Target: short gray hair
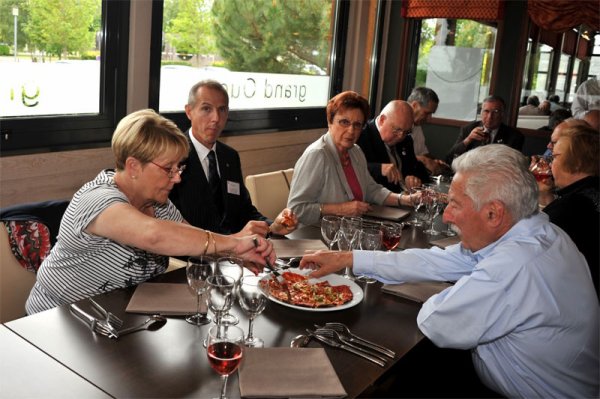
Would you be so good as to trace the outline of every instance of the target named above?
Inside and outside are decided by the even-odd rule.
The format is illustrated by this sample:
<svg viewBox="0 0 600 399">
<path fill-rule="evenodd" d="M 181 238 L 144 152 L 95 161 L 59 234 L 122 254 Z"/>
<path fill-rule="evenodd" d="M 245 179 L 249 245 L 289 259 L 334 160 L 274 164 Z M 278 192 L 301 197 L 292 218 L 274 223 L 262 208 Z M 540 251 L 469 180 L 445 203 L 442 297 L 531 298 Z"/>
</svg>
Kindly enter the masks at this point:
<svg viewBox="0 0 600 399">
<path fill-rule="evenodd" d="M 406 101 L 410 103 L 416 100 L 421 106 L 426 107 L 432 102 L 439 105 L 439 98 L 435 91 L 429 88 L 425 87 L 415 87 L 412 91 Z"/>
<path fill-rule="evenodd" d="M 457 173 L 466 174 L 465 193 L 473 202 L 475 210 L 480 210 L 483 205 L 491 201 L 497 200 L 503 203 L 512 216 L 515 223 L 538 212 L 538 185 L 533 175 L 528 169 L 529 163 L 527 158 L 522 153 L 503 144 L 492 144 L 478 147 L 463 154 L 453 161 L 452 168 Z"/>
<path fill-rule="evenodd" d="M 210 79 L 206 79 L 198 82 L 192 86 L 189 92 L 187 104 L 193 107 L 196 102 L 196 96 L 197 92 L 200 88 L 205 87 L 218 91 L 223 94 L 226 100 L 228 106 L 229 98 L 228 93 L 224 86 L 219 82 L 215 80 Z"/>
</svg>

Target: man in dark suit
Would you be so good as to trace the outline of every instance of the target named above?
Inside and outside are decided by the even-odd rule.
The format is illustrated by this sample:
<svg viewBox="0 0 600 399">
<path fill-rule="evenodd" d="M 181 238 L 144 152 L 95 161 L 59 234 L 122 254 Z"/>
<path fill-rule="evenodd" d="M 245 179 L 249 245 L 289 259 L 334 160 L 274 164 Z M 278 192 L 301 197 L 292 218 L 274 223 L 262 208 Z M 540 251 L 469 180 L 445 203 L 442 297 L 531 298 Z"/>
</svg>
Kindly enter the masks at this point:
<svg viewBox="0 0 600 399">
<path fill-rule="evenodd" d="M 181 182 L 174 187 L 170 194 L 170 198 L 180 211 L 187 222 L 195 226 L 224 234 L 244 235 L 257 234 L 265 236 L 270 232 L 283 235 L 293 231 L 297 224 L 297 220 L 290 210 L 286 209 L 281 212 L 272 224 L 254 207 L 243 181 L 239 154 L 232 148 L 217 140 L 226 125 L 228 116 L 228 94 L 220 82 L 205 80 L 194 85 L 190 91 L 185 111 L 191 122 L 191 127 L 187 132 L 191 142 L 189 158 L 185 161 L 186 169 L 181 175 Z"/>
<path fill-rule="evenodd" d="M 504 144 L 521 152 L 524 141 L 524 135 L 518 130 L 506 125 L 502 122 L 505 109 L 505 102 L 501 97 L 492 95 L 483 100 L 481 112 L 481 120 L 472 122 L 462 128 L 456 142 L 445 159 L 449 165 L 458 156 L 472 149 L 485 144 L 494 143 Z"/>
<path fill-rule="evenodd" d="M 407 102 L 399 100 L 394 100 L 387 104 L 377 117 L 369 121 L 363 129 L 357 143 L 363 151 L 367 159 L 369 171 L 376 182 L 395 192 L 401 192 L 405 188 L 418 186 L 425 182 L 429 181 L 429 173 L 423 164 L 417 160 L 414 151 L 412 139 L 410 135 L 413 124 L 413 110 Z"/>
</svg>

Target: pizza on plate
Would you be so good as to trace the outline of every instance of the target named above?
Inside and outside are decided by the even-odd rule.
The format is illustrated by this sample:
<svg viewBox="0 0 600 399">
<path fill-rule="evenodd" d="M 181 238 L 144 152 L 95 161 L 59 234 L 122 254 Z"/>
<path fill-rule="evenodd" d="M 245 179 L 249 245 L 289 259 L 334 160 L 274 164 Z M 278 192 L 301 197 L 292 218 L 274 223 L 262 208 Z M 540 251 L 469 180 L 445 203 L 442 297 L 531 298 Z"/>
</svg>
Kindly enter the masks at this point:
<svg viewBox="0 0 600 399">
<path fill-rule="evenodd" d="M 328 281 L 310 282 L 307 276 L 287 271 L 281 274 L 281 278 L 270 278 L 262 280 L 261 283 L 264 287 L 268 285 L 269 293 L 273 298 L 283 302 L 298 306 L 313 308 L 330 307 L 339 306 L 351 301 L 353 298 L 353 293 L 348 285 L 344 285 L 332 286 Z"/>
</svg>

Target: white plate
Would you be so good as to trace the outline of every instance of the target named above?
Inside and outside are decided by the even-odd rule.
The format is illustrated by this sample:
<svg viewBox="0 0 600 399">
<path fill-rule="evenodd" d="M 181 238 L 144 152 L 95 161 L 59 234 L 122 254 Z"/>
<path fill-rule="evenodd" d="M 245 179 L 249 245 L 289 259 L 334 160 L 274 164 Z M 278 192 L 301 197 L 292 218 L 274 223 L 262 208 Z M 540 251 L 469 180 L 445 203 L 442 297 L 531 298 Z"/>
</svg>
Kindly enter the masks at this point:
<svg viewBox="0 0 600 399">
<path fill-rule="evenodd" d="M 309 308 L 311 307 L 298 306 L 281 301 L 269 295 L 268 297 L 271 301 L 287 307 L 310 312 L 326 312 L 342 310 L 353 307 L 362 301 L 364 296 L 362 289 L 354 281 L 347 279 L 340 275 L 335 274 L 331 274 L 321 278 L 309 280 L 312 282 L 328 281 L 330 285 L 334 286 L 343 285 L 348 285 L 353 295 L 352 300 L 342 305 L 333 307 Z M 302 269 L 290 268 L 288 271 L 299 274 L 305 275 L 310 273 L 311 269 Z M 273 277 L 270 273 L 262 278 L 265 279 L 269 279 Z"/>
</svg>

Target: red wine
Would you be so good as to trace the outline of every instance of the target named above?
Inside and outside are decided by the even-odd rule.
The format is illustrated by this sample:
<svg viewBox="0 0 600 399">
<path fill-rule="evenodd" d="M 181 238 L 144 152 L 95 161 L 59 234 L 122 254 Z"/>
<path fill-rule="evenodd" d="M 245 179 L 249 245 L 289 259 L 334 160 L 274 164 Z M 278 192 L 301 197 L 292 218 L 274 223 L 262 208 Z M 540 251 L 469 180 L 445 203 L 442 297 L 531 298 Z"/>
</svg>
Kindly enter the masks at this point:
<svg viewBox="0 0 600 399">
<path fill-rule="evenodd" d="M 242 356 L 242 350 L 241 346 L 235 343 L 227 342 L 219 342 L 209 345 L 207 349 L 208 359 L 211 366 L 218 373 L 222 375 L 228 375 L 235 371 L 241 362 Z"/>
<path fill-rule="evenodd" d="M 385 248 L 390 251 L 395 249 L 399 244 L 401 237 L 401 233 L 399 232 L 395 234 L 393 233 L 384 233 L 382 238 L 382 242 Z"/>
<path fill-rule="evenodd" d="M 543 173 L 537 172 L 533 172 L 534 175 L 537 181 L 542 181 L 544 180 L 552 177 L 552 173 L 551 172 Z"/>
</svg>

